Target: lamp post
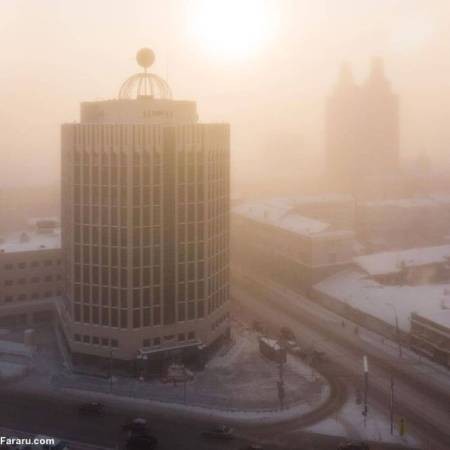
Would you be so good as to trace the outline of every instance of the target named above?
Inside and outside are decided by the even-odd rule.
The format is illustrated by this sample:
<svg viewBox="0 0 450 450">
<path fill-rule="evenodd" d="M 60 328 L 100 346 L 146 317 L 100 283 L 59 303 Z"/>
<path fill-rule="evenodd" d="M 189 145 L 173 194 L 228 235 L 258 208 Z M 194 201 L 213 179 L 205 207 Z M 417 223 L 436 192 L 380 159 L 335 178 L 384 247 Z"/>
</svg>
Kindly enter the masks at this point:
<svg viewBox="0 0 450 450">
<path fill-rule="evenodd" d="M 112 371 L 113 361 L 113 351 L 114 350 L 110 349 L 110 360 L 109 369 L 110 387 L 110 393 L 112 393 L 113 383 Z"/>
<path fill-rule="evenodd" d="M 363 412 L 364 420 L 364 426 L 366 426 L 366 422 L 368 411 L 368 382 L 369 382 L 368 378 L 369 374 L 368 367 L 368 361 L 367 356 L 364 355 L 363 359 L 364 379 L 364 408 Z"/>
<path fill-rule="evenodd" d="M 399 327 L 398 322 L 398 316 L 397 311 L 395 307 L 392 303 L 385 303 L 386 305 L 391 307 L 393 309 L 395 317 L 395 323 L 396 333 L 396 337 L 399 349 L 399 357 L 402 358 L 402 349 L 400 335 Z"/>
</svg>

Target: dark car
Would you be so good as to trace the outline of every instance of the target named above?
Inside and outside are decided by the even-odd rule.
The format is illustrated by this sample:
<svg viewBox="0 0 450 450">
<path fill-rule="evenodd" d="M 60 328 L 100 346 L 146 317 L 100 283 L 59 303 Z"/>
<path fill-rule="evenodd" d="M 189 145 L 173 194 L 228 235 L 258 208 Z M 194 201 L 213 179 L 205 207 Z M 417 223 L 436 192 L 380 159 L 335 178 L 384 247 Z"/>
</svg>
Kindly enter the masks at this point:
<svg viewBox="0 0 450 450">
<path fill-rule="evenodd" d="M 137 434 L 144 434 L 148 432 L 148 424 L 146 419 L 142 418 L 134 418 L 134 419 L 127 423 L 122 426 L 123 431 L 126 431 Z"/>
<path fill-rule="evenodd" d="M 145 435 L 135 436 L 130 437 L 126 442 L 126 450 L 152 450 L 156 448 L 158 444 L 158 440 L 153 436 L 146 434 Z"/>
<path fill-rule="evenodd" d="M 286 340 L 291 340 L 295 341 L 296 339 L 296 337 L 293 331 L 289 328 L 285 326 L 282 326 L 280 330 L 280 337 Z"/>
<path fill-rule="evenodd" d="M 104 412 L 104 406 L 102 403 L 96 402 L 87 402 L 89 403 L 84 403 L 79 406 L 78 410 L 79 414 L 84 415 L 102 415 Z"/>
<path fill-rule="evenodd" d="M 233 438 L 233 429 L 225 425 L 220 425 L 208 430 L 207 430 L 201 433 L 205 437 L 211 438 L 228 440 Z"/>
<path fill-rule="evenodd" d="M 345 442 L 347 443 L 343 443 L 338 446 L 338 450 L 370 450 L 369 446 L 367 443 L 363 442 Z"/>
<path fill-rule="evenodd" d="M 264 326 L 261 321 L 255 320 L 252 323 L 252 329 L 257 332 L 259 333 L 263 333 L 264 331 Z"/>
</svg>

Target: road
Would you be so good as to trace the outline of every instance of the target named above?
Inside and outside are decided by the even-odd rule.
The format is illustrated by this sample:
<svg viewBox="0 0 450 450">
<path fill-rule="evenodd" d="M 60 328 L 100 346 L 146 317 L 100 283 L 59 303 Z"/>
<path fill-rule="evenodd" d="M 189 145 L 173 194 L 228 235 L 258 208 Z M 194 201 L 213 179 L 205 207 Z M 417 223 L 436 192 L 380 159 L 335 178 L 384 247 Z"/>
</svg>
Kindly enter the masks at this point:
<svg viewBox="0 0 450 450">
<path fill-rule="evenodd" d="M 69 442 L 71 450 L 85 450 L 116 449 L 118 444 L 123 444 L 126 437 L 121 430 L 122 425 L 132 418 L 136 417 L 136 413 L 123 407 L 116 406 L 108 408 L 104 416 L 96 417 L 80 417 L 77 410 L 79 403 L 73 399 L 63 398 L 56 400 L 45 396 L 41 397 L 31 396 L 13 391 L 1 389 L 0 394 L 0 423 L 3 430 L 20 430 L 21 435 L 15 437 L 31 437 L 39 434 L 60 438 Z M 201 437 L 201 432 L 211 426 L 202 422 L 194 420 L 185 420 L 148 413 L 144 415 L 150 425 L 151 431 L 159 440 L 158 450 L 190 450 L 194 449 L 203 450 L 218 449 L 235 450 L 241 448 L 247 441 L 239 437 L 230 442 L 211 442 Z M 13 432 L 12 437 L 17 433 Z"/>
<path fill-rule="evenodd" d="M 408 373 L 409 368 L 390 355 L 385 355 L 377 348 L 342 329 L 340 325 L 341 321 L 334 314 L 314 305 L 296 292 L 267 280 L 248 275 L 236 277 L 235 273 L 232 295 L 235 301 L 275 327 L 286 325 L 295 330 L 302 342 L 325 351 L 330 358 L 329 368 L 333 370 L 336 376 L 348 380 L 351 384 L 360 383 L 362 379 L 362 356 L 367 353 L 370 363 L 370 378 L 369 401 L 385 410 L 389 404 L 391 375 L 395 375 L 395 403 L 396 413 L 406 418 L 409 430 L 413 429 L 419 439 L 436 449 L 450 449 L 450 392 L 443 386 L 438 386 L 431 378 L 427 384 L 423 379 Z"/>
</svg>

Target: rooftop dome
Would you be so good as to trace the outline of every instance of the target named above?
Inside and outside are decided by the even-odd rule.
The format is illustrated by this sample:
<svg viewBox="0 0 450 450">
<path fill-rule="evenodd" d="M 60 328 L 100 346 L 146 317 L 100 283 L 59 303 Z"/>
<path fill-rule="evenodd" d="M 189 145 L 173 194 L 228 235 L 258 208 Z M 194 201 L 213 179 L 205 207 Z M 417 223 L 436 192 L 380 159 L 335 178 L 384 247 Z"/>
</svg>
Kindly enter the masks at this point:
<svg viewBox="0 0 450 450">
<path fill-rule="evenodd" d="M 166 99 L 170 99 L 172 95 L 169 85 L 160 77 L 152 73 L 148 72 L 149 67 L 152 65 L 155 59 L 155 54 L 150 48 L 142 48 L 137 52 L 136 57 L 137 62 L 144 70 L 143 72 L 137 73 L 128 78 L 122 85 L 119 92 L 119 99 L 124 99 L 148 97 Z"/>
</svg>

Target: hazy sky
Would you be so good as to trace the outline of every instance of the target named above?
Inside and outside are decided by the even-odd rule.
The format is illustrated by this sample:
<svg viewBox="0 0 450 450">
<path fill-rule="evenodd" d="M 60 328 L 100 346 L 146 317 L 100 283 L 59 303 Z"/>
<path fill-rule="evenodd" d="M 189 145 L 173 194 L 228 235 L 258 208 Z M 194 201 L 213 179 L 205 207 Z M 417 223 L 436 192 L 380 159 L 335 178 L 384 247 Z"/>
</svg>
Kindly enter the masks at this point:
<svg viewBox="0 0 450 450">
<path fill-rule="evenodd" d="M 267 138 L 287 133 L 304 135 L 305 164 L 321 159 L 323 151 L 323 115 L 324 99 L 336 77 L 341 60 L 352 62 L 357 81 L 366 76 L 371 56 L 384 56 L 386 72 L 401 100 L 402 153 L 414 155 L 425 149 L 432 155 L 446 158 L 450 145 L 450 1 L 446 0 L 258 0 L 141 0 L 0 0 L 0 185 L 54 182 L 59 178 L 59 127 L 61 123 L 78 120 L 79 101 L 115 97 L 122 81 L 137 70 L 134 58 L 137 49 L 146 46 L 153 48 L 157 58 L 153 70 L 168 79 L 176 98 L 197 100 L 201 121 L 229 121 L 232 126 L 233 159 L 236 163 L 253 160 Z"/>
</svg>

